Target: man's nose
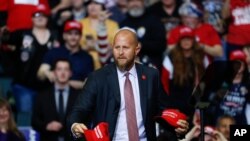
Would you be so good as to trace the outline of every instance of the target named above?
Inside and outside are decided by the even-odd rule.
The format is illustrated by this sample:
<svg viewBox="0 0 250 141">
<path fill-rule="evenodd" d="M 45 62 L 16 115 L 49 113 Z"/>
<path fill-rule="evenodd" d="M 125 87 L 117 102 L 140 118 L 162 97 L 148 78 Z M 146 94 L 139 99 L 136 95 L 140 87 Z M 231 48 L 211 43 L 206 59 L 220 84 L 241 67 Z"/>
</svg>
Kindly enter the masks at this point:
<svg viewBox="0 0 250 141">
<path fill-rule="evenodd" d="M 119 52 L 120 55 L 123 54 L 123 48 L 121 48 L 120 47 Z"/>
</svg>

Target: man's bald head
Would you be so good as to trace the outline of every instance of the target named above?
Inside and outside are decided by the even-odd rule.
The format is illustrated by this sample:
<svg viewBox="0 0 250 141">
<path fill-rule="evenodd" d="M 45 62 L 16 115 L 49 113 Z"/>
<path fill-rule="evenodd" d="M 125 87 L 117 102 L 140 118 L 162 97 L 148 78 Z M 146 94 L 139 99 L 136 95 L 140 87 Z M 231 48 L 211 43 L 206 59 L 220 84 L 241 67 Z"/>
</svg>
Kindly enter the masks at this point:
<svg viewBox="0 0 250 141">
<path fill-rule="evenodd" d="M 134 30 L 130 28 L 123 28 L 119 30 L 118 30 L 115 35 L 114 39 L 113 44 L 114 45 L 117 38 L 122 38 L 120 37 L 124 38 L 128 38 L 128 39 L 130 42 L 131 43 L 136 46 L 137 46 L 139 42 L 138 41 L 137 36 L 135 30 Z"/>
</svg>

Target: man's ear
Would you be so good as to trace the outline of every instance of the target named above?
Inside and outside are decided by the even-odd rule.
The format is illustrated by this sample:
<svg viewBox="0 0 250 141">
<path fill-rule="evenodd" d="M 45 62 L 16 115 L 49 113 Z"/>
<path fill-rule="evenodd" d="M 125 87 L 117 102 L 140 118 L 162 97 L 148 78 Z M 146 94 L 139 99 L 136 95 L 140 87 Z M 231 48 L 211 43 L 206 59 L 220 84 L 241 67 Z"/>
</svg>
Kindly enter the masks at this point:
<svg viewBox="0 0 250 141">
<path fill-rule="evenodd" d="M 141 49 L 141 43 L 139 41 L 138 44 L 136 48 L 136 55 L 138 55 Z"/>
</svg>

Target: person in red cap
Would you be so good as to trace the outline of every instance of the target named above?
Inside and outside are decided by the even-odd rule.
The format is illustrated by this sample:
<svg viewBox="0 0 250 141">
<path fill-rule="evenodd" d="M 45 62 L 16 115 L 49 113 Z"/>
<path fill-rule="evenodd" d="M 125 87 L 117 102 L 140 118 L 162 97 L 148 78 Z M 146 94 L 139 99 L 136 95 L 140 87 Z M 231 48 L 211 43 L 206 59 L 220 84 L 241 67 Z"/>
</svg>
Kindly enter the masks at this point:
<svg viewBox="0 0 250 141">
<path fill-rule="evenodd" d="M 84 136 L 84 131 L 89 128 L 91 129 L 101 122 L 107 122 L 109 126 L 109 130 L 110 140 L 117 141 L 155 141 L 156 139 L 155 118 L 161 111 L 167 107 L 168 100 L 166 99 L 166 95 L 162 90 L 158 70 L 152 67 L 149 67 L 135 62 L 135 59 L 141 48 L 136 35 L 135 31 L 129 28 L 121 28 L 115 35 L 112 48 L 113 54 L 115 61 L 94 72 L 89 76 L 82 92 L 79 96 L 68 119 L 68 127 L 72 132 L 75 137 L 79 138 Z M 169 129 L 169 133 L 175 136 L 175 140 L 177 140 L 176 134 L 181 135 L 185 134 L 187 131 L 189 126 L 186 120 L 177 120 L 178 127 L 173 129 Z"/>
<path fill-rule="evenodd" d="M 235 120 L 237 125 L 238 124 L 247 124 L 247 119 L 250 116 L 245 114 L 246 110 L 246 106 L 249 101 L 249 95 L 250 97 L 249 91 L 250 93 L 249 86 L 249 74 L 246 63 L 246 56 L 242 50 L 235 50 L 230 53 L 230 60 L 226 74 L 226 78 L 223 82 L 221 87 L 216 91 L 216 95 L 210 100 L 213 101 L 213 105 L 211 107 L 210 112 L 213 113 L 212 120 L 214 124 L 219 116 L 224 115 L 228 115 L 232 116 Z"/>
<path fill-rule="evenodd" d="M 48 3 L 48 0 L 36 0 L 32 1 L 22 0 L 6 0 L 4 1 L 8 1 L 4 3 L 7 3 L 5 9 L 8 13 L 7 21 L 7 25 L 6 25 L 9 31 L 12 32 L 19 30 L 24 30 L 33 28 L 32 27 L 32 22 L 31 20 L 32 14 L 36 8 L 39 4 L 44 4 L 48 9 L 48 11 L 50 11 Z"/>
<path fill-rule="evenodd" d="M 16 102 L 19 103 L 17 107 L 17 115 L 18 119 L 24 118 L 28 119 L 24 121 L 18 120 L 18 124 L 29 125 L 32 110 L 33 100 L 34 95 L 39 91 L 47 87 L 51 83 L 40 81 L 37 77 L 37 72 L 45 54 L 47 52 L 51 49 L 56 46 L 57 42 L 55 37 L 47 26 L 48 24 L 49 11 L 47 7 L 43 4 L 38 4 L 40 5 L 36 6 L 32 13 L 32 21 L 33 25 L 31 30 L 28 30 L 22 34 L 19 38 L 21 42 L 16 44 L 16 48 L 15 52 L 17 57 L 13 61 L 15 63 L 13 79 L 12 86 L 12 91 Z"/>
<path fill-rule="evenodd" d="M 21 37 L 20 37 L 22 42 L 19 44 L 17 46 L 18 57 L 16 61 L 16 67 L 17 69 L 14 80 L 14 84 L 19 84 L 32 89 L 36 91 L 38 91 L 42 89 L 48 85 L 42 83 L 37 79 L 37 75 L 36 74 L 42 62 L 44 56 L 46 52 L 55 47 L 59 47 L 59 43 L 57 41 L 55 36 L 53 35 L 51 30 L 47 28 L 48 22 L 48 18 L 50 14 L 47 7 L 45 5 L 41 4 L 34 9 L 34 10 L 32 14 L 32 21 L 33 25 L 32 30 L 28 30 L 28 31 L 23 33 Z"/>
<path fill-rule="evenodd" d="M 196 40 L 200 45 L 200 48 L 209 56 L 212 61 L 214 57 L 220 57 L 223 55 L 223 51 L 221 43 L 221 40 L 218 34 L 211 24 L 203 23 L 202 20 L 203 13 L 194 2 L 187 1 L 180 6 L 179 11 L 183 25 L 178 26 L 170 31 L 167 38 L 167 42 L 169 51 L 170 51 L 174 48 L 178 41 L 179 37 L 179 30 L 181 30 L 182 26 L 187 26 L 193 29 L 195 34 Z"/>
<path fill-rule="evenodd" d="M 191 96 L 193 89 L 198 83 L 205 71 L 205 69 L 209 64 L 209 59 L 205 56 L 204 52 L 196 41 L 194 32 L 191 28 L 186 26 L 182 26 L 179 31 L 178 34 L 179 37 L 176 45 L 170 53 L 164 57 L 163 63 L 163 67 L 161 71 L 161 81 L 163 85 L 164 91 L 169 95 L 170 101 L 170 105 L 178 109 L 182 112 L 188 116 L 188 121 L 191 125 L 192 117 L 194 112 L 194 108 L 189 104 L 189 97 Z M 164 133 L 161 134 L 163 138 Z"/>
<path fill-rule="evenodd" d="M 246 54 L 248 59 L 248 63 L 250 63 L 250 50 L 249 52 L 250 38 L 249 34 L 250 30 L 250 20 L 248 15 L 250 14 L 249 10 L 250 8 L 250 1 L 248 0 L 225 0 L 224 3 L 222 12 L 222 16 L 225 21 L 228 21 L 228 26 L 226 38 L 227 55 L 228 59 L 231 52 L 235 50 L 243 50 Z"/>
<path fill-rule="evenodd" d="M 3 67 L 7 74 L 6 78 L 7 82 L 6 84 L 12 80 L 14 71 L 17 71 L 13 68 L 15 68 L 16 51 L 18 50 L 17 47 L 21 42 L 23 33 L 32 29 L 32 15 L 33 11 L 37 5 L 42 4 L 46 5 L 49 9 L 48 2 L 48 0 L 0 0 L 0 43 L 1 53 L 3 53 L 3 57 L 1 54 L 1 60 L 5 60 L 3 64 L 7 63 Z"/>
<path fill-rule="evenodd" d="M 45 5 L 49 12 L 50 10 L 48 3 L 48 0 L 31 0 L 33 1 L 25 0 L 2 0 L 1 3 L 0 11 L 2 11 L 2 10 L 7 12 L 7 18 L 3 17 L 1 20 L 2 23 L 5 19 L 6 21 L 6 25 L 1 25 L 0 33 L 2 31 L 6 31 L 9 33 L 8 44 L 10 48 L 14 48 L 21 42 L 20 40 L 20 36 L 26 31 L 32 29 L 32 24 L 33 26 L 32 19 L 32 15 L 34 11 L 39 4 L 41 4 Z M 1 13 L 0 16 L 2 15 Z"/>
<path fill-rule="evenodd" d="M 189 116 L 193 115 L 194 109 L 189 106 L 188 100 L 192 93 L 193 88 L 196 86 L 203 75 L 205 71 L 205 68 L 209 65 L 209 61 L 195 39 L 195 35 L 194 30 L 188 27 L 184 26 L 179 30 L 179 35 L 178 42 L 174 48 L 169 55 L 165 56 L 163 63 L 163 68 L 161 74 L 161 80 L 164 89 L 166 93 L 168 93 L 171 99 L 171 103 L 180 110 Z"/>
<path fill-rule="evenodd" d="M 73 72 L 70 83 L 71 86 L 80 90 L 83 86 L 85 78 L 89 75 L 89 73 L 93 71 L 93 60 L 91 56 L 85 51 L 81 49 L 80 42 L 81 37 L 82 33 L 82 26 L 79 22 L 75 21 L 69 21 L 65 24 L 64 28 L 63 39 L 64 37 L 65 44 L 61 46 L 58 48 L 54 48 L 45 54 L 43 61 L 38 71 L 38 77 L 42 80 L 46 80 L 47 78 L 50 82 L 54 82 L 54 75 L 51 71 L 51 67 L 55 60 L 59 59 L 60 58 L 65 58 L 69 59 L 72 64 Z"/>
</svg>

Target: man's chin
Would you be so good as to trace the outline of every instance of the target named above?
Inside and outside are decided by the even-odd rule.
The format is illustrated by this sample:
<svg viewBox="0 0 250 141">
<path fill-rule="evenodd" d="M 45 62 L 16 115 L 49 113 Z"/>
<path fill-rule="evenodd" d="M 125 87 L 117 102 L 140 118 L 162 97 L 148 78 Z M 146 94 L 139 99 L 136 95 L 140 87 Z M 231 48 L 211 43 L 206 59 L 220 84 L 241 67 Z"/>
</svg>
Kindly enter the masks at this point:
<svg viewBox="0 0 250 141">
<path fill-rule="evenodd" d="M 121 71 L 125 71 L 126 69 L 126 65 L 117 64 L 118 69 Z"/>
</svg>

